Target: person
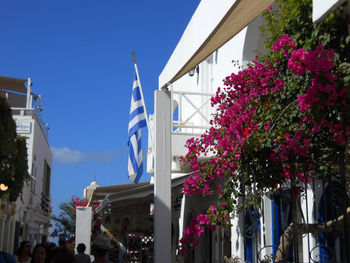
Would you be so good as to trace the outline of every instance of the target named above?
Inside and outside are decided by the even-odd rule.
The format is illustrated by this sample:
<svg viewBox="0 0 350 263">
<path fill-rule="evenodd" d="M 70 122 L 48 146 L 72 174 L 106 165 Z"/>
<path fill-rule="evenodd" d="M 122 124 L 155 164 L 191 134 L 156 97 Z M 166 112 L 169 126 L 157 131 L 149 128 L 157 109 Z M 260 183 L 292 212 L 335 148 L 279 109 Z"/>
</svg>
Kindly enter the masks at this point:
<svg viewBox="0 0 350 263">
<path fill-rule="evenodd" d="M 49 263 L 53 263 L 54 261 L 54 256 L 56 248 L 56 244 L 52 242 L 48 242 L 46 246 L 47 246 L 47 251 L 48 253 L 47 258 L 47 262 Z"/>
<path fill-rule="evenodd" d="M 77 247 L 77 252 L 79 253 L 75 255 L 75 263 L 91 263 L 91 261 L 90 256 L 84 253 L 86 249 L 86 247 L 84 243 L 79 243 Z"/>
<path fill-rule="evenodd" d="M 122 242 L 119 242 L 119 254 L 118 258 L 120 263 L 122 263 L 126 262 L 127 258 L 127 251 L 126 247 L 129 245 L 128 242 L 128 233 L 129 220 L 128 218 L 124 218 L 122 224 L 121 232 L 119 237 L 120 237 Z"/>
<path fill-rule="evenodd" d="M 128 256 L 127 252 L 127 248 L 129 244 L 128 235 L 128 227 L 130 222 L 128 218 L 124 218 L 121 225 L 121 228 L 119 229 L 115 227 L 112 231 L 112 233 L 116 236 L 119 241 L 117 244 L 118 250 L 118 261 L 119 263 L 123 263 L 127 262 L 127 258 Z M 117 219 L 114 222 L 119 225 L 120 221 L 121 220 Z"/>
<path fill-rule="evenodd" d="M 55 249 L 54 259 L 53 262 L 56 263 L 74 263 L 74 254 L 72 250 L 67 247 L 63 246 L 60 246 Z"/>
<path fill-rule="evenodd" d="M 2 251 L 0 251 L 0 263 L 16 263 L 16 261 L 14 257 L 10 254 L 6 252 Z"/>
<path fill-rule="evenodd" d="M 47 251 L 47 247 L 43 244 L 38 244 L 34 247 L 32 255 L 31 263 L 47 263 L 47 255 L 48 255 Z"/>
<path fill-rule="evenodd" d="M 122 223 L 121 234 L 122 241 L 125 246 L 127 245 L 127 235 L 129 223 L 129 219 L 128 218 L 124 218 Z"/>
<path fill-rule="evenodd" d="M 59 247 L 66 247 L 67 246 L 66 243 L 66 238 L 64 234 L 62 234 L 59 236 L 58 245 L 59 243 Z"/>
<path fill-rule="evenodd" d="M 125 246 L 120 242 L 117 243 L 119 250 L 118 257 L 118 261 L 119 263 L 123 263 L 127 262 L 127 250 Z"/>
<path fill-rule="evenodd" d="M 92 263 L 110 263 L 109 258 L 109 250 L 113 248 L 113 247 L 109 238 L 106 234 L 102 233 L 103 234 L 99 234 L 94 240 L 92 246 L 93 254 L 95 258 L 94 262 Z"/>
<path fill-rule="evenodd" d="M 121 228 L 120 229 L 116 228 L 113 229 L 112 233 L 117 236 L 118 240 L 126 247 L 128 246 L 128 230 L 129 222 L 130 222 L 128 218 L 124 218 L 122 222 Z"/>
<path fill-rule="evenodd" d="M 31 252 L 30 254 L 31 248 L 31 244 L 29 241 L 25 240 L 20 242 L 20 245 L 17 252 L 16 262 L 19 263 L 29 263 L 31 260 Z"/>
</svg>

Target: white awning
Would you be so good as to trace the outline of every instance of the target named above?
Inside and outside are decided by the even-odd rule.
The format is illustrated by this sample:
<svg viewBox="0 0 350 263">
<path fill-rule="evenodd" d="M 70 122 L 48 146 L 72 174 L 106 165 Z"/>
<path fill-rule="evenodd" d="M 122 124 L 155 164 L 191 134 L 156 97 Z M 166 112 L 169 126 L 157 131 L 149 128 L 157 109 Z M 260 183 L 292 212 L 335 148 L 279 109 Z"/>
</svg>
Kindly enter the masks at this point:
<svg viewBox="0 0 350 263">
<path fill-rule="evenodd" d="M 118 185 L 112 187 L 115 188 L 110 194 L 106 194 L 105 197 L 99 207 L 97 208 L 96 213 L 99 213 L 107 208 L 114 207 L 120 205 L 125 205 L 131 203 L 143 202 L 146 200 L 153 200 L 154 194 L 154 184 L 148 184 L 141 185 L 129 184 L 137 187 L 127 190 L 123 190 L 117 191 Z M 172 188 L 182 185 L 186 179 L 188 175 L 183 176 L 172 179 Z M 97 187 L 95 191 L 99 189 L 101 187 Z"/>
<path fill-rule="evenodd" d="M 141 182 L 143 183 L 134 184 L 136 183 L 124 184 L 117 185 L 105 186 L 97 187 L 94 191 L 92 197 L 92 201 L 98 201 L 103 200 L 108 194 L 119 193 L 117 192 L 122 192 L 149 185 L 151 184 L 148 182 Z"/>
<path fill-rule="evenodd" d="M 167 64 L 159 77 L 159 88 L 162 88 L 166 84 L 174 82 L 196 66 L 231 39 L 244 28 L 260 14 L 270 6 L 275 0 L 222 0 L 218 1 L 208 0 L 202 0 L 186 29 L 180 41 L 174 51 Z"/>
<path fill-rule="evenodd" d="M 312 11 L 313 18 L 313 22 L 319 22 L 326 18 L 329 14 L 331 12 L 338 8 L 338 7 L 344 3 L 345 3 L 346 0 L 326 0 L 328 1 L 320 0 L 313 0 L 312 6 L 313 8 L 313 13 Z"/>
</svg>

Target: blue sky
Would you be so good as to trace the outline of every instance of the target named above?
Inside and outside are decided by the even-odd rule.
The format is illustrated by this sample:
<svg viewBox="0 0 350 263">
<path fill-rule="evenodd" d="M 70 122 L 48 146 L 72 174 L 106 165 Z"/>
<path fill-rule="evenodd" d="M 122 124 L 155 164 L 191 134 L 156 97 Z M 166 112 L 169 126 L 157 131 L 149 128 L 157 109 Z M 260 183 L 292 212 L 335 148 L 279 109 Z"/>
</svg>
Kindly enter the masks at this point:
<svg viewBox="0 0 350 263">
<path fill-rule="evenodd" d="M 187 25 L 200 0 L 153 0 L 149 1 L 101 0 L 2 0 L 0 12 L 0 76 L 20 78 L 32 78 L 34 92 L 43 96 L 43 118 L 50 125 L 49 140 L 55 154 L 52 170 L 51 197 L 55 210 L 59 203 L 68 201 L 72 195 L 82 196 L 83 189 L 90 184 L 95 175 L 100 186 L 129 183 L 127 178 L 128 138 L 127 133 L 132 83 L 134 78 L 134 69 L 130 52 L 135 51 L 142 86 L 148 113 L 153 113 L 153 100 L 154 92 L 158 87 L 158 78 Z M 143 129 L 143 147 L 145 155 L 147 143 L 147 130 Z M 146 174 L 140 181 L 148 181 L 150 176 Z"/>
</svg>

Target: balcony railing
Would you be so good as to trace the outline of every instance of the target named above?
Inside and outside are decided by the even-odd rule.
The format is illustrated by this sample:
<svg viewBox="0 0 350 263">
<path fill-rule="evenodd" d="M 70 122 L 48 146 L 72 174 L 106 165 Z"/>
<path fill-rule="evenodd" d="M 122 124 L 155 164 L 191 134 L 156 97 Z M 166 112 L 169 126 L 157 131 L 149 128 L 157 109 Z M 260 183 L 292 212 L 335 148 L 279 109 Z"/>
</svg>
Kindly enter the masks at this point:
<svg viewBox="0 0 350 263">
<path fill-rule="evenodd" d="M 200 135 L 206 130 L 210 128 L 210 116 L 209 112 L 210 108 L 210 100 L 215 94 L 199 92 L 177 91 L 171 91 L 171 101 L 173 102 L 171 105 L 172 118 L 171 121 L 171 130 L 172 134 L 191 135 Z M 184 108 L 184 102 L 188 106 L 190 106 L 190 109 L 187 108 L 185 113 Z M 177 118 L 178 119 L 174 119 L 174 112 L 177 108 Z M 207 108 L 207 113 L 203 113 L 203 109 Z M 193 98 L 197 100 L 197 103 L 190 99 Z M 194 121 L 194 116 L 200 116 Z M 198 98 L 201 98 L 201 102 L 198 103 Z"/>
</svg>

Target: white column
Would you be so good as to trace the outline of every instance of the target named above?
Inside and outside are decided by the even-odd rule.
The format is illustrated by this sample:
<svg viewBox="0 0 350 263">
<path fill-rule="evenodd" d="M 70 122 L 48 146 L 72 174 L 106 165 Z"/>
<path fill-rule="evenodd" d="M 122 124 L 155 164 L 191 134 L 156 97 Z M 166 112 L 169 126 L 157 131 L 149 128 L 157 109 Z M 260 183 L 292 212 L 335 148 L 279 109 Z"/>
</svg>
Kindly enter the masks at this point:
<svg viewBox="0 0 350 263">
<path fill-rule="evenodd" d="M 31 87 L 32 85 L 31 78 L 28 78 L 27 83 L 27 91 L 26 104 L 26 108 L 30 108 L 31 100 L 30 102 L 31 96 Z"/>
<path fill-rule="evenodd" d="M 265 235 L 266 235 L 265 228 L 265 224 L 266 220 L 264 216 L 264 212 L 263 210 L 260 216 L 260 226 L 261 224 L 260 230 L 260 234 L 259 232 L 260 238 L 260 246 L 258 248 L 257 255 L 258 259 L 257 262 L 259 259 L 259 255 L 261 260 L 262 259 L 263 259 L 265 255 L 264 252 L 265 254 L 264 250 L 261 251 L 261 255 L 258 254 L 261 249 L 266 246 Z M 265 198 L 267 197 L 264 197 L 263 201 L 262 199 L 262 207 L 265 207 Z"/>
<path fill-rule="evenodd" d="M 184 225 L 185 215 L 185 208 L 187 197 L 186 195 L 183 195 L 183 197 L 181 201 L 181 208 L 179 220 L 179 241 L 183 236 Z"/>
<path fill-rule="evenodd" d="M 239 254 L 239 242 L 237 247 L 237 244 L 239 236 L 238 229 L 238 217 L 235 217 L 231 219 L 230 222 L 232 224 L 231 231 L 231 257 L 233 258 L 237 256 L 238 258 Z"/>
<path fill-rule="evenodd" d="M 240 258 L 243 263 L 245 258 L 244 255 L 245 254 L 244 239 L 244 234 L 245 236 L 244 229 L 244 217 L 243 212 L 240 212 L 238 218 L 239 236 L 238 238 L 240 246 L 239 249 L 239 258 Z"/>
<path fill-rule="evenodd" d="M 85 253 L 89 255 L 90 255 L 91 230 L 92 218 L 92 208 L 90 207 L 76 207 L 76 235 L 75 244 L 76 248 L 79 243 L 84 243 L 86 247 L 86 249 Z"/>
<path fill-rule="evenodd" d="M 314 194 L 312 189 L 308 188 L 306 192 L 307 198 L 307 203 L 305 197 L 301 198 L 301 205 L 302 211 L 306 221 L 306 223 L 315 223 L 313 219 L 313 212 L 314 206 L 313 208 L 314 200 Z M 303 255 L 303 262 L 311 262 L 309 257 L 309 253 L 316 245 L 315 239 L 313 235 L 311 234 L 305 234 L 307 235 L 303 235 L 302 239 Z"/>
<path fill-rule="evenodd" d="M 154 97 L 155 105 L 155 168 L 154 175 L 155 179 L 154 200 L 155 210 L 154 219 L 155 254 L 154 252 L 155 259 L 154 263 L 160 263 L 171 262 L 171 183 L 171 164 L 170 129 L 170 97 L 168 93 L 161 90 L 157 90 Z"/>
<path fill-rule="evenodd" d="M 265 196 L 263 200 L 264 204 L 264 220 L 265 236 L 266 246 L 271 246 L 273 243 L 272 236 L 273 228 L 272 224 L 273 220 L 272 218 L 273 210 L 272 202 L 270 198 L 266 196 Z M 261 250 L 261 259 L 262 259 L 266 256 L 271 256 L 271 255 L 273 252 L 272 248 L 270 247 L 266 249 L 265 248 L 262 252 Z"/>
</svg>

